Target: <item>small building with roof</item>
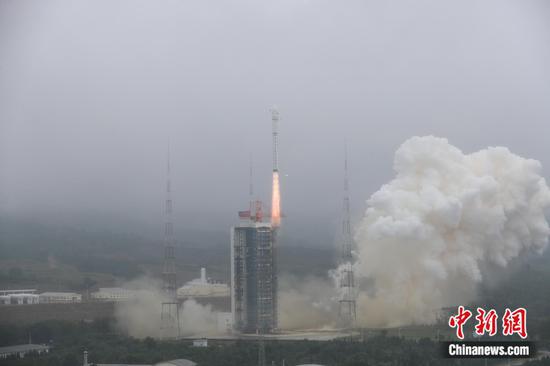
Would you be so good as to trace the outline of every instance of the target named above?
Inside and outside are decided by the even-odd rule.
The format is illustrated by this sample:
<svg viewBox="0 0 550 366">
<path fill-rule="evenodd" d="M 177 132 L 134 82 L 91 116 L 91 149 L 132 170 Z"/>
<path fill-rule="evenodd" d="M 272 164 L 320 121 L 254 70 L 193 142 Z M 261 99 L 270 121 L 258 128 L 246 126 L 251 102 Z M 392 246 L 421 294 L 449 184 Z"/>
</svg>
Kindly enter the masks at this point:
<svg viewBox="0 0 550 366">
<path fill-rule="evenodd" d="M 23 344 L 19 345 L 0 347 L 0 359 L 15 358 L 23 358 L 27 355 L 31 353 L 41 354 L 45 353 L 49 353 L 50 347 L 46 345 L 36 344 Z"/>
<path fill-rule="evenodd" d="M 88 352 L 84 350 L 83 357 L 83 366 L 196 366 L 196 363 L 187 359 L 178 359 L 160 362 L 153 365 L 149 364 L 124 364 L 118 363 L 114 364 L 94 363 L 88 363 Z"/>
<path fill-rule="evenodd" d="M 80 303 L 82 300 L 82 295 L 77 293 L 71 292 L 44 292 L 39 294 L 39 303 Z"/>
<path fill-rule="evenodd" d="M 160 362 L 153 365 L 149 364 L 99 364 L 91 363 L 83 365 L 85 366 L 194 366 L 198 365 L 194 362 L 186 359 L 174 359 L 176 360 L 164 361 Z"/>
</svg>

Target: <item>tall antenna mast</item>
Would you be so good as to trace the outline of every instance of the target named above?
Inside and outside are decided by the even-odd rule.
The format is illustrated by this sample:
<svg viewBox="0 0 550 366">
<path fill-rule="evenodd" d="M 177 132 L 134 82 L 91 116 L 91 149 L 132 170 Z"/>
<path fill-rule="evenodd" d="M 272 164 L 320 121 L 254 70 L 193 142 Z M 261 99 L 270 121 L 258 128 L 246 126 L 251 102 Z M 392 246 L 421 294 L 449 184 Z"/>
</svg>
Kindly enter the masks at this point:
<svg viewBox="0 0 550 366">
<path fill-rule="evenodd" d="M 343 204 L 342 227 L 342 239 L 341 265 L 339 310 L 341 319 L 344 324 L 348 326 L 353 326 L 356 319 L 356 306 L 355 291 L 354 274 L 352 261 L 353 261 L 352 249 L 353 243 L 351 231 L 350 214 L 349 182 L 348 171 L 348 167 L 347 144 L 345 146 L 344 173 L 344 191 Z"/>
<path fill-rule="evenodd" d="M 343 206 L 342 229 L 342 260 L 345 262 L 351 262 L 352 258 L 352 239 L 350 219 L 350 207 L 349 186 L 348 165 L 347 146 L 346 144 L 344 154 L 345 152 L 344 161 L 344 189 Z"/>
<path fill-rule="evenodd" d="M 253 162 L 252 153 L 250 153 L 249 160 L 249 194 L 250 214 L 252 218 L 252 216 L 255 208 L 254 205 L 254 195 L 253 174 Z"/>
<path fill-rule="evenodd" d="M 167 161 L 167 173 L 166 188 L 165 211 L 164 251 L 164 260 L 162 276 L 164 298 L 162 303 L 161 312 L 161 339 L 174 339 L 180 336 L 179 314 L 178 310 L 175 259 L 175 238 L 173 228 L 173 205 L 171 187 L 171 176 L 170 145 L 168 142 Z"/>
</svg>

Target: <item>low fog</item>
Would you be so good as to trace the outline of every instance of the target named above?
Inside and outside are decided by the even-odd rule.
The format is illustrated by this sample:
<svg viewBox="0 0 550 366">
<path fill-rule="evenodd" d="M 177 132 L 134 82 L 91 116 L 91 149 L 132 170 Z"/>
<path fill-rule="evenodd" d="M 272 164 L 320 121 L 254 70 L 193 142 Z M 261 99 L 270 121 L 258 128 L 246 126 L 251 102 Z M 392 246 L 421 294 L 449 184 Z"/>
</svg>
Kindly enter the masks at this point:
<svg viewBox="0 0 550 366">
<path fill-rule="evenodd" d="M 341 203 L 344 140 L 348 144 L 352 209 L 356 225 L 366 207 L 365 200 L 392 176 L 393 152 L 410 136 L 431 134 L 445 137 L 465 151 L 476 151 L 488 146 L 503 145 L 521 156 L 542 161 L 544 177 L 549 175 L 550 95 L 550 6 L 544 1 L 345 1 L 214 2 L 173 0 L 161 1 L 19 1 L 0 0 L 0 209 L 3 216 L 32 216 L 40 220 L 133 227 L 160 234 L 167 141 L 171 141 L 175 208 L 179 236 L 189 227 L 225 230 L 247 204 L 249 157 L 252 153 L 257 196 L 269 202 L 271 147 L 269 106 L 276 104 L 280 111 L 280 167 L 285 230 L 306 237 L 317 228 L 324 227 L 327 235 L 337 229 Z"/>
</svg>

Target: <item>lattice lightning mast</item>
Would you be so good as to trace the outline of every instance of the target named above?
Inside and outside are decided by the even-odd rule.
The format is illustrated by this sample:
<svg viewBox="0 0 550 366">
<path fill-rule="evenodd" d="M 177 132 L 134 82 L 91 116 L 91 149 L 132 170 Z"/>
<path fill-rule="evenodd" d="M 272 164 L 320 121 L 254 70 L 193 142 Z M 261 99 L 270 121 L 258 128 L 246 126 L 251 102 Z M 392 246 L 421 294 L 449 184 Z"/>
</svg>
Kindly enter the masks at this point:
<svg viewBox="0 0 550 366">
<path fill-rule="evenodd" d="M 174 339 L 180 337 L 179 313 L 178 309 L 175 261 L 175 239 L 173 227 L 173 205 L 171 187 L 170 168 L 170 146 L 168 146 L 167 165 L 166 195 L 165 204 L 165 220 L 164 243 L 164 260 L 162 276 L 164 299 L 162 303 L 161 314 L 161 339 Z"/>
<path fill-rule="evenodd" d="M 347 146 L 345 150 L 344 171 L 344 193 L 343 204 L 342 227 L 341 269 L 340 282 L 340 290 L 339 311 L 341 319 L 346 326 L 353 326 L 356 319 L 356 308 L 355 289 L 353 265 L 353 258 L 352 251 L 353 243 L 351 231 L 350 214 L 349 182 L 348 173 L 348 167 Z"/>
</svg>

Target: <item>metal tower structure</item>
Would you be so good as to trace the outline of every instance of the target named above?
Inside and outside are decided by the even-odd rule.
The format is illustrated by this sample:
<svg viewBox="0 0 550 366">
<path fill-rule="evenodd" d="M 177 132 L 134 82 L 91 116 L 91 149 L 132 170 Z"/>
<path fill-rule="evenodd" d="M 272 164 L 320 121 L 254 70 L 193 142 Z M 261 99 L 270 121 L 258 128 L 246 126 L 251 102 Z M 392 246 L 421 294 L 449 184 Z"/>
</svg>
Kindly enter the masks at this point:
<svg viewBox="0 0 550 366">
<path fill-rule="evenodd" d="M 276 274 L 274 270 L 273 242 L 274 236 L 274 230 L 270 224 L 261 222 L 261 213 L 255 211 L 250 218 L 244 217 L 240 224 L 231 228 L 231 306 L 234 322 L 233 326 L 236 331 L 251 334 L 258 334 L 273 333 L 277 326 L 276 311 Z"/>
<path fill-rule="evenodd" d="M 339 311 L 342 322 L 347 326 L 353 326 L 356 319 L 355 279 L 354 278 L 352 249 L 353 243 L 351 231 L 350 214 L 349 182 L 348 173 L 348 168 L 347 145 L 345 149 L 344 170 L 344 194 L 343 203 L 342 226 L 342 234 L 341 263 Z"/>
<path fill-rule="evenodd" d="M 165 220 L 164 243 L 164 260 L 162 276 L 164 298 L 161 308 L 161 339 L 175 339 L 180 336 L 179 313 L 178 309 L 175 261 L 175 238 L 173 228 L 173 204 L 171 191 L 170 162 L 170 146 L 168 146 L 167 163 L 166 197 L 165 202 Z"/>
<path fill-rule="evenodd" d="M 265 345 L 262 337 L 260 337 L 259 340 L 258 359 L 258 366 L 266 366 L 266 360 L 265 349 Z"/>
<path fill-rule="evenodd" d="M 278 132 L 277 128 L 279 116 L 277 109 L 271 109 L 273 126 L 273 183 L 271 215 L 271 223 L 264 223 L 261 201 L 254 200 L 252 158 L 250 166 L 249 199 L 249 211 L 239 211 L 240 224 L 231 228 L 231 308 L 234 324 L 234 329 L 238 332 L 263 334 L 276 332 L 278 325 L 278 281 L 277 276 L 276 243 L 280 220 L 280 198 L 278 169 L 277 148 Z"/>
</svg>

